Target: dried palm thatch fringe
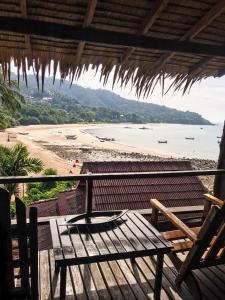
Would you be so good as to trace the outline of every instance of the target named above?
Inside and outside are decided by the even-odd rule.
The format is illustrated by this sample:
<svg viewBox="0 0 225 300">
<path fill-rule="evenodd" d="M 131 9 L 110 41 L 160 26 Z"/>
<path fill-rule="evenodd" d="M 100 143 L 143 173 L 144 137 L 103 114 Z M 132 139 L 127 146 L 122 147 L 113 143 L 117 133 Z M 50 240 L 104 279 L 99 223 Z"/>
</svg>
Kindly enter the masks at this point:
<svg viewBox="0 0 225 300">
<path fill-rule="evenodd" d="M 55 53 L 53 58 L 49 55 L 43 55 L 33 52 L 33 57 L 26 57 L 22 51 L 19 56 L 17 52 L 13 53 L 10 51 L 12 55 L 8 56 L 9 52 L 1 53 L 1 64 L 4 81 L 10 81 L 10 75 L 13 62 L 17 69 L 18 79 L 19 82 L 19 74 L 23 74 L 23 79 L 28 86 L 27 77 L 27 70 L 33 69 L 33 71 L 36 77 L 38 89 L 43 90 L 45 76 L 50 75 L 53 71 L 53 84 L 54 84 L 57 71 L 60 73 L 61 83 L 68 77 L 71 82 L 71 84 L 79 78 L 83 73 L 87 72 L 91 69 L 95 71 L 96 75 L 100 70 L 100 80 L 105 86 L 109 79 L 110 73 L 113 73 L 112 88 L 117 84 L 122 88 L 126 87 L 130 82 L 138 97 L 143 97 L 145 98 L 152 94 L 157 84 L 161 85 L 162 93 L 164 94 L 170 90 L 177 91 L 182 90 L 183 94 L 189 91 L 194 83 L 208 77 L 209 75 L 216 75 L 216 70 L 213 74 L 208 72 L 195 74 L 187 73 L 187 68 L 181 66 L 178 74 L 177 72 L 177 68 L 169 68 L 165 65 L 161 68 L 160 67 L 155 68 L 153 63 L 129 62 L 119 64 L 117 59 L 99 57 L 93 57 L 90 64 L 88 60 L 82 59 L 82 62 L 78 65 L 74 64 L 74 56 L 65 56 Z M 173 81 L 167 90 L 165 90 L 165 81 L 167 78 Z"/>
</svg>

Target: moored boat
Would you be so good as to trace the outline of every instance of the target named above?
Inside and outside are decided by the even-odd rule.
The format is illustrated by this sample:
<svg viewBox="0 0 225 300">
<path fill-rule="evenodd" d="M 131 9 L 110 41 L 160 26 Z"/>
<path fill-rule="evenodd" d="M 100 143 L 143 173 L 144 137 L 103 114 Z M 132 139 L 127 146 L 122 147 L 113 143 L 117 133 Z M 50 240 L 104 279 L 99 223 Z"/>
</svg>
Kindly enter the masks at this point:
<svg viewBox="0 0 225 300">
<path fill-rule="evenodd" d="M 167 140 L 159 140 L 158 143 L 167 143 Z"/>
</svg>

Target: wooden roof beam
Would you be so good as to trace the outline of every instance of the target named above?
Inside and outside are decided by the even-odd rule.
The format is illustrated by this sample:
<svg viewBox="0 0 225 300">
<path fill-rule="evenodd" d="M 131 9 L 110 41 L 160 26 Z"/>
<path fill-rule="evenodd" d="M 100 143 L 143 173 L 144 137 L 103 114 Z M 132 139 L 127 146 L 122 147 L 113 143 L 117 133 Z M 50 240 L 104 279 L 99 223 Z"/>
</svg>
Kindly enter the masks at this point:
<svg viewBox="0 0 225 300">
<path fill-rule="evenodd" d="M 162 51 L 185 53 L 195 54 L 209 56 L 214 56 L 225 57 L 225 50 L 224 46 L 212 45 L 193 42 L 172 40 L 170 39 L 155 38 L 130 34 L 126 33 L 102 30 L 88 27 L 88 28 L 77 27 L 68 25 L 41 21 L 27 18 L 0 17 L 0 31 L 13 32 L 23 34 L 33 34 L 39 36 L 58 38 L 62 40 L 81 41 L 89 42 L 99 44 L 113 45 L 125 47 L 133 47 L 143 49 L 152 49 Z"/>
<path fill-rule="evenodd" d="M 28 18 L 28 11 L 27 4 L 27 0 L 20 0 L 20 5 L 21 13 L 24 18 Z M 25 34 L 25 45 L 28 50 L 28 54 L 31 58 L 32 54 L 32 48 L 30 35 Z"/>
<path fill-rule="evenodd" d="M 170 0 L 156 0 L 153 7 L 150 12 L 147 16 L 145 20 L 138 30 L 138 33 L 142 35 L 145 35 L 150 29 L 156 20 L 167 5 L 169 1 Z M 120 60 L 121 63 L 125 63 L 133 52 L 135 51 L 135 48 L 130 48 L 126 49 Z"/>
<path fill-rule="evenodd" d="M 211 23 L 220 15 L 224 12 L 225 8 L 225 0 L 220 0 L 193 26 L 179 39 L 180 41 L 191 40 L 195 37 Z M 163 61 L 161 59 L 154 64 L 156 66 L 160 63 L 161 67 L 171 59 L 176 53 L 174 52 L 172 53 L 168 53 L 165 57 Z M 197 71 L 202 68 L 202 65 L 198 63 L 194 69 L 191 71 L 195 72 L 199 72 Z M 205 58 L 203 61 L 204 65 L 205 63 Z M 209 60 L 211 59 L 210 57 Z"/>
<path fill-rule="evenodd" d="M 87 9 L 84 20 L 83 25 L 84 28 L 89 26 L 91 23 L 94 17 L 94 15 L 97 3 L 97 0 L 89 0 Z M 79 64 L 82 56 L 83 51 L 85 46 L 85 42 L 84 41 L 80 41 L 77 48 L 75 62 L 77 64 Z"/>
</svg>

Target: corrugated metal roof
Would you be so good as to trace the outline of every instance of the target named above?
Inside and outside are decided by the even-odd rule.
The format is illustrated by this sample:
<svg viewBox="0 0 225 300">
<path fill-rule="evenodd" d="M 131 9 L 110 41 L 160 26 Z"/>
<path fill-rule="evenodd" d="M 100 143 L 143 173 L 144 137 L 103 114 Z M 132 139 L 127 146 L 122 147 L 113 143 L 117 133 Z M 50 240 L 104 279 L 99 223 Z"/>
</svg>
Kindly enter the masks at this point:
<svg viewBox="0 0 225 300">
<path fill-rule="evenodd" d="M 184 176 L 186 177 L 153 178 L 106 180 L 96 180 L 93 184 L 93 206 L 95 210 L 120 209 L 140 209 L 151 208 L 150 201 L 151 198 L 156 198 L 168 207 L 185 206 L 192 206 L 204 204 L 202 196 L 206 191 L 202 183 L 198 177 Z M 81 173 L 91 172 L 92 173 L 143 172 L 168 171 L 193 170 L 190 161 L 167 161 L 131 162 L 124 161 L 126 162 L 85 162 L 81 171 Z"/>
<path fill-rule="evenodd" d="M 186 177 L 154 178 L 132 179 L 104 180 L 96 180 L 93 184 L 93 210 L 118 210 L 127 209 L 134 210 L 151 208 L 150 201 L 151 198 L 156 198 L 168 207 L 194 206 L 203 204 L 203 195 L 206 191 L 202 183 L 198 177 L 184 176 Z M 88 162 L 84 163 L 81 173 L 91 172 L 92 173 L 142 172 L 161 171 L 184 170 L 192 170 L 190 161 L 162 161 L 158 162 L 152 161 L 150 162 Z M 80 183 L 77 189 L 59 193 L 58 198 L 52 200 L 38 201 L 30 205 L 38 207 L 38 216 L 42 217 L 58 215 L 67 215 L 80 213 L 84 212 L 85 206 L 85 187 L 83 183 Z M 51 248 L 51 240 L 49 227 L 41 227 L 39 230 L 39 249 Z M 189 216 L 195 217 L 200 214 L 194 214 L 190 213 Z"/>
</svg>

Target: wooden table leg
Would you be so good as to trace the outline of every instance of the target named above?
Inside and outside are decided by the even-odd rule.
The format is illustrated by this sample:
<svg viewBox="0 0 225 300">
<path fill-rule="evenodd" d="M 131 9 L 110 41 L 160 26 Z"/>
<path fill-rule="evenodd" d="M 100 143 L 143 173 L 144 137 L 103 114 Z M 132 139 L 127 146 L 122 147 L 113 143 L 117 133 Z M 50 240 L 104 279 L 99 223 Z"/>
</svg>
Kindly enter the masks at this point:
<svg viewBox="0 0 225 300">
<path fill-rule="evenodd" d="M 64 300 L 66 295 L 66 283 L 67 267 L 65 266 L 61 266 L 60 279 L 60 300 Z"/>
<path fill-rule="evenodd" d="M 160 300 L 161 286 L 162 281 L 163 267 L 164 255 L 162 254 L 158 254 L 157 256 L 156 271 L 155 280 L 154 295 L 154 299 L 156 300 Z"/>
</svg>

